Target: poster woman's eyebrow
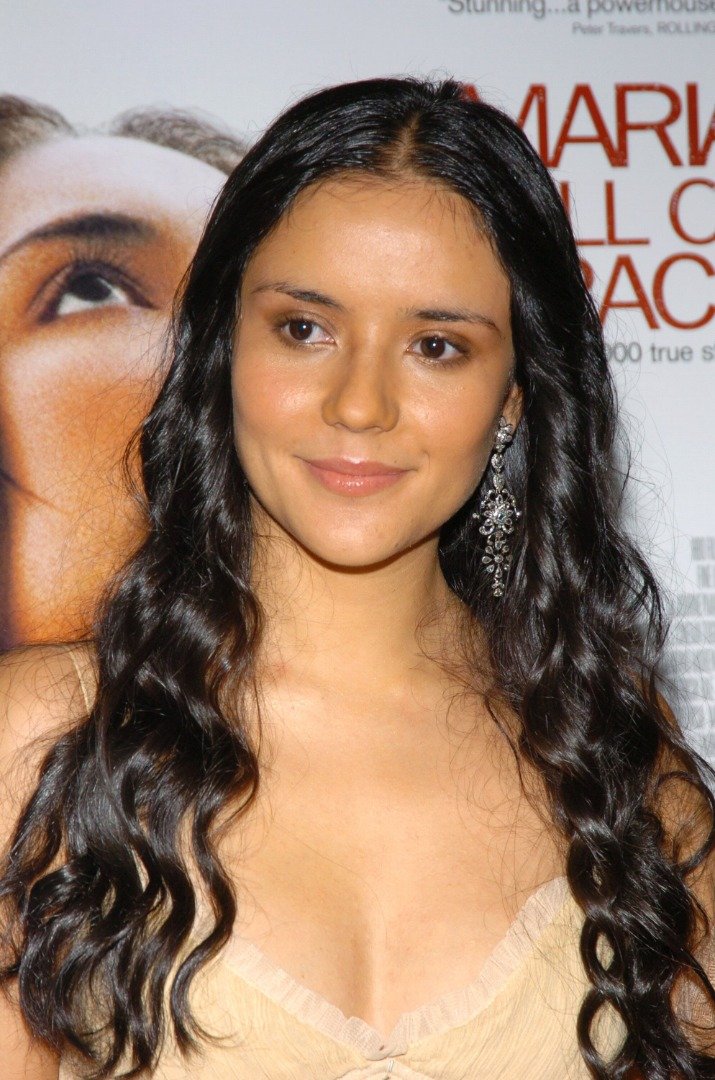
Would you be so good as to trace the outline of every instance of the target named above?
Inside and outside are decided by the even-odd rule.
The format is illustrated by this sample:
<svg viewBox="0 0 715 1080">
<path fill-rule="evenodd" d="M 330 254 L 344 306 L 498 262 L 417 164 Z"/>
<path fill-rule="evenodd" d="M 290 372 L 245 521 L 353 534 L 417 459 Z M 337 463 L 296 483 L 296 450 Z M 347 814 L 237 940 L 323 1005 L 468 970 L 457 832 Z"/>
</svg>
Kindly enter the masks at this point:
<svg viewBox="0 0 715 1080">
<path fill-rule="evenodd" d="M 127 215 L 115 213 L 93 213 L 76 215 L 50 222 L 33 230 L 21 237 L 0 254 L 0 263 L 14 253 L 30 244 L 58 239 L 103 239 L 118 242 L 147 241 L 156 237 L 157 231 L 149 222 Z"/>
</svg>

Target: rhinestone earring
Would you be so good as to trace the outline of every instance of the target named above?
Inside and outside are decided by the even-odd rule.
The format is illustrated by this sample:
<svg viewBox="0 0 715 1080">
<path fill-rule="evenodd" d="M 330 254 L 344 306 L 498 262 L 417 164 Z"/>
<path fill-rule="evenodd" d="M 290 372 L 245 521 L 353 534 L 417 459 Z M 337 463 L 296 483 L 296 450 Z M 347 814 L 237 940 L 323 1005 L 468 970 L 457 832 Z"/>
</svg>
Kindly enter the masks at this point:
<svg viewBox="0 0 715 1080">
<path fill-rule="evenodd" d="M 507 420 L 502 416 L 499 421 L 491 463 L 493 471 L 493 486 L 481 496 L 479 510 L 472 513 L 472 518 L 483 520 L 478 530 L 486 539 L 485 551 L 482 560 L 486 572 L 493 575 L 491 590 L 494 597 L 502 597 L 512 557 L 507 538 L 514 530 L 515 520 L 521 516 L 521 511 L 517 509 L 513 494 L 508 490 L 503 473 L 504 463 L 503 455 L 505 448 L 512 442 L 514 430 Z"/>
</svg>

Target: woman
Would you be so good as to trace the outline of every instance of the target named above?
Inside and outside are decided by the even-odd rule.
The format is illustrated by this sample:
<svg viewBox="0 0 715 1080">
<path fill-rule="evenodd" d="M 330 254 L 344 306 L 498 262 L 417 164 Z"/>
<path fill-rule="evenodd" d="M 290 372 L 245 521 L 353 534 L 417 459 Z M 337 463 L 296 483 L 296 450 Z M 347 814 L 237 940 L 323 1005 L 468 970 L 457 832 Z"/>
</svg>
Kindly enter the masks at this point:
<svg viewBox="0 0 715 1080">
<path fill-rule="evenodd" d="M 175 290 L 195 250 L 211 203 L 245 148 L 237 141 L 190 114 L 139 110 L 121 116 L 104 132 L 77 132 L 54 110 L 14 96 L 0 97 L 0 433 L 0 648 L 36 641 L 51 641 L 88 632 L 94 601 L 108 577 L 143 533 L 145 523 L 122 482 L 121 457 L 130 435 L 148 411 L 159 387 L 160 347 Z"/>
<path fill-rule="evenodd" d="M 41 748 L 54 741 L 14 836 L 1 888 L 8 916 L 6 1029 L 13 1025 L 17 1076 L 33 1052 L 37 1077 L 61 1074 L 220 1078 L 425 1078 L 702 1077 L 715 1075 L 708 1049 L 713 990 L 703 966 L 712 907 L 713 804 L 706 765 L 689 750 L 658 689 L 657 660 L 663 633 L 657 588 L 644 561 L 619 530 L 613 395 L 599 326 L 559 198 L 542 164 L 516 126 L 498 111 L 463 98 L 459 84 L 402 80 L 360 82 L 315 93 L 278 119 L 231 176 L 206 227 L 177 313 L 172 366 L 140 438 L 151 531 L 115 583 L 92 642 L 5 662 L 5 758 L 15 762 L 6 820 L 32 788 Z"/>
</svg>

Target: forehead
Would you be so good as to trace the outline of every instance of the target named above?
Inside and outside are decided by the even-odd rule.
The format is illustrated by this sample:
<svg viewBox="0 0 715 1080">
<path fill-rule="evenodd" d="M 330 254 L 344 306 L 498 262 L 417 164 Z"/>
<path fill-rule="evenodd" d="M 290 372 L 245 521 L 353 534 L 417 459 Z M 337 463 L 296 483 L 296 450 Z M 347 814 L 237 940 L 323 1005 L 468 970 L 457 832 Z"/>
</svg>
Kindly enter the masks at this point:
<svg viewBox="0 0 715 1080">
<path fill-rule="evenodd" d="M 324 275 L 341 284 L 367 287 L 371 281 L 376 290 L 411 289 L 464 291 L 476 282 L 500 295 L 508 291 L 508 280 L 477 210 L 467 199 L 435 181 L 418 178 L 393 181 L 357 173 L 325 180 L 304 190 L 257 249 L 247 269 L 246 278 L 262 277 L 264 272 L 305 271 L 312 277 Z"/>
<path fill-rule="evenodd" d="M 296 224 L 302 228 L 319 226 L 324 223 L 329 227 L 341 219 L 353 225 L 382 219 L 383 225 L 391 223 L 398 227 L 407 220 L 417 227 L 421 222 L 430 228 L 453 232 L 461 239 L 487 239 L 478 210 L 465 198 L 439 182 L 419 177 L 387 178 L 356 172 L 336 176 L 311 185 L 301 191 L 277 225 L 289 228 Z"/>
<path fill-rule="evenodd" d="M 4 208 L 0 226 L 0 247 L 10 246 L 16 239 L 50 221 L 84 213 L 114 212 L 151 220 L 158 225 L 195 231 L 202 227 L 210 204 L 227 178 L 221 171 L 178 151 L 128 138 L 111 136 L 56 139 L 21 151 L 0 165 L 0 204 Z"/>
</svg>

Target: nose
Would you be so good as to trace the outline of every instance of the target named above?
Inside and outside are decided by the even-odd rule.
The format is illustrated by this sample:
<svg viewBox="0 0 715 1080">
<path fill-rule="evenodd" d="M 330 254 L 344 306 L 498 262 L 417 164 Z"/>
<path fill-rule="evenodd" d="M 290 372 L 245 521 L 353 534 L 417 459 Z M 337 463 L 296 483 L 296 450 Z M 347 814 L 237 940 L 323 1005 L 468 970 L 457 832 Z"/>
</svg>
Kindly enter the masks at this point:
<svg viewBox="0 0 715 1080">
<path fill-rule="evenodd" d="M 392 370 L 388 357 L 374 344 L 346 350 L 331 371 L 322 404 L 322 413 L 324 421 L 333 426 L 340 426 L 356 431 L 376 430 L 385 431 L 394 427 L 399 417 L 399 399 L 398 375 Z"/>
</svg>

